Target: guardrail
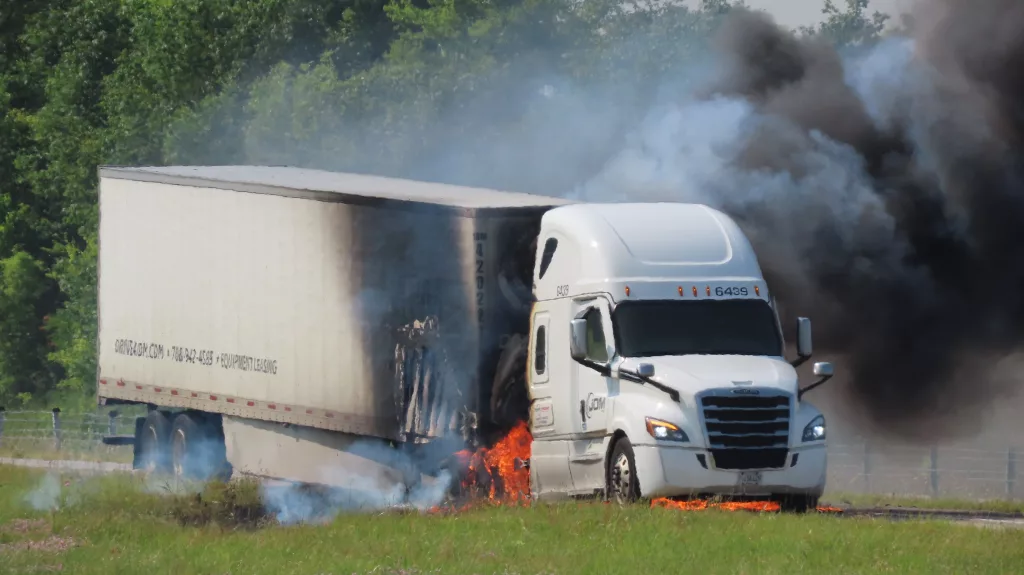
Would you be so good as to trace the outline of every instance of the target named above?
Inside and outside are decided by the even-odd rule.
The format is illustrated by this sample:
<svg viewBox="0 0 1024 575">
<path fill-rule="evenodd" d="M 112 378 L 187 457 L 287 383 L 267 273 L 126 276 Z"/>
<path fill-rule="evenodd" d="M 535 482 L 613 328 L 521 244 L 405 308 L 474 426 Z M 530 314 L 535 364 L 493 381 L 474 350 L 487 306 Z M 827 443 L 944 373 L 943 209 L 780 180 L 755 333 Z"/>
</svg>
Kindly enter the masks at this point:
<svg viewBox="0 0 1024 575">
<path fill-rule="evenodd" d="M 1018 461 L 1024 454 L 1017 447 L 978 444 L 929 446 L 864 442 L 830 442 L 827 487 L 830 492 L 916 496 L 937 498 L 1012 499 L 1024 497 L 1024 486 L 1018 485 Z M 103 446 L 101 438 L 108 435 L 133 435 L 135 418 L 146 411 L 132 408 L 66 413 L 57 408 L 47 411 L 4 411 L 0 407 L 0 453 L 24 456 L 47 455 L 70 459 L 84 455 L 91 459 L 130 460 L 131 446 Z"/>
<path fill-rule="evenodd" d="M 1024 489 L 1018 485 L 1018 463 L 1021 453 L 1016 446 L 972 444 L 932 446 L 904 445 L 863 442 L 830 445 L 829 452 L 828 490 L 869 494 L 893 494 L 939 498 L 995 499 L 1014 499 L 1024 495 Z"/>
</svg>

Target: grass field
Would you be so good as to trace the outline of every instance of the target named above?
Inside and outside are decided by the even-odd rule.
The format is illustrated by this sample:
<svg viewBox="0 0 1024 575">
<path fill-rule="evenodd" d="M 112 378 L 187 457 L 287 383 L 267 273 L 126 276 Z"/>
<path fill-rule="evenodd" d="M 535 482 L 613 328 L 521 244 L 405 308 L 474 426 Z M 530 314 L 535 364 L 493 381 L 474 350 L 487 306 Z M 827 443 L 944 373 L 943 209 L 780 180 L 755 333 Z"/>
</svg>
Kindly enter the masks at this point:
<svg viewBox="0 0 1024 575">
<path fill-rule="evenodd" d="M 83 478 L 46 476 L 40 472 L 0 467 L 0 573 L 256 574 L 445 573 L 459 574 L 624 573 L 831 573 L 1016 573 L 1024 562 L 1024 530 L 981 528 L 937 522 L 900 522 L 812 515 L 803 516 L 725 512 L 686 512 L 638 507 L 624 509 L 602 504 L 539 505 L 529 508 L 482 508 L 458 514 L 368 513 L 339 516 L 327 525 L 280 526 L 259 514 L 258 493 L 252 484 L 213 488 L 202 496 L 160 494 L 138 477 L 122 476 Z M 42 506 L 58 503 L 59 510 L 33 510 L 25 501 L 31 493 Z"/>
<path fill-rule="evenodd" d="M 59 451 L 54 449 L 51 442 L 35 442 L 21 441 L 12 445 L 0 445 L 0 457 L 21 459 L 63 460 L 102 462 L 131 463 L 133 459 L 131 447 L 111 447 L 100 445 L 86 445 L 63 448 Z"/>
</svg>

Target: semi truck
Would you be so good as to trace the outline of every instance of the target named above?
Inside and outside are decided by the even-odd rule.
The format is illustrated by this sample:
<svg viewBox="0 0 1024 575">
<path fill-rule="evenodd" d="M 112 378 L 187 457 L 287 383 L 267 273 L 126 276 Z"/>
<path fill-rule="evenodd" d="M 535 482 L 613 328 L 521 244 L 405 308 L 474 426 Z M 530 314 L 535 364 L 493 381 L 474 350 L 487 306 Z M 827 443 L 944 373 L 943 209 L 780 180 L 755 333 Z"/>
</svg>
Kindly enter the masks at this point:
<svg viewBox="0 0 1024 575">
<path fill-rule="evenodd" d="M 790 361 L 777 308 L 751 245 L 733 218 L 705 205 L 681 203 L 589 203 L 536 195 L 366 175 L 274 166 L 101 167 L 99 171 L 98 344 L 97 403 L 147 405 L 131 436 L 105 438 L 109 444 L 132 444 L 136 468 L 186 477 L 228 477 L 236 473 L 316 485 L 340 485 L 358 480 L 413 486 L 436 480 L 454 450 L 488 444 L 524 421 L 532 437 L 529 458 L 516 463 L 529 469 L 530 497 L 539 501 L 599 496 L 625 503 L 647 498 L 713 495 L 770 498 L 796 511 L 812 507 L 824 490 L 827 464 L 825 416 L 802 396 L 833 375 L 831 363 L 813 364 L 814 382 L 800 387 L 796 368 L 812 356 L 810 320 L 797 317 L 795 355 Z"/>
</svg>

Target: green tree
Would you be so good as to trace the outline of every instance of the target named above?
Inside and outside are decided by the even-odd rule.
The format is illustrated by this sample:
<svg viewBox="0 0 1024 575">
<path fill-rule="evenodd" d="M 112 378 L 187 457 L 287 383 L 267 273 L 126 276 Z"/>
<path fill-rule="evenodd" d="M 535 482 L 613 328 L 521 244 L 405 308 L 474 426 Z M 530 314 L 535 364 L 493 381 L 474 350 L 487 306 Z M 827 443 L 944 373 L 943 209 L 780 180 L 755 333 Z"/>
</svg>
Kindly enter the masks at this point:
<svg viewBox="0 0 1024 575">
<path fill-rule="evenodd" d="M 17 394 L 46 392 L 50 380 L 45 359 L 46 341 L 39 304 L 48 287 L 42 264 L 25 252 L 18 252 L 0 261 L 0 401 L 11 401 Z"/>
<path fill-rule="evenodd" d="M 825 20 L 816 27 L 805 27 L 801 30 L 807 34 L 820 36 L 832 43 L 841 46 L 858 46 L 872 43 L 880 38 L 890 18 L 887 14 L 876 11 L 867 15 L 869 0 L 845 0 L 846 10 L 842 12 L 833 0 L 826 0 L 825 5 L 822 10 Z"/>
</svg>

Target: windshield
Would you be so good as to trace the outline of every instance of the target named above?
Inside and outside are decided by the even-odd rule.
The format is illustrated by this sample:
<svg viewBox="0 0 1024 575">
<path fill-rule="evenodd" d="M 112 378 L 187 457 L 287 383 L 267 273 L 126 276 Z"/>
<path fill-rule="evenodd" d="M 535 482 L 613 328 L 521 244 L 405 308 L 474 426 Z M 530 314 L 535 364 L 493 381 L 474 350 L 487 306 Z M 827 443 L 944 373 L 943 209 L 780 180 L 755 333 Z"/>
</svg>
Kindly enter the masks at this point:
<svg viewBox="0 0 1024 575">
<path fill-rule="evenodd" d="M 695 354 L 779 356 L 783 355 L 782 344 L 772 308 L 764 300 L 704 300 L 700 301 L 671 301 L 623 302 L 616 307 L 612 315 L 617 347 L 623 357 L 673 356 Z"/>
</svg>

